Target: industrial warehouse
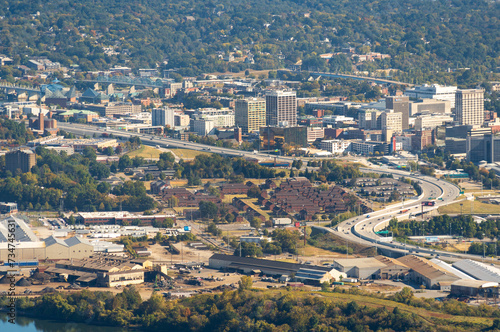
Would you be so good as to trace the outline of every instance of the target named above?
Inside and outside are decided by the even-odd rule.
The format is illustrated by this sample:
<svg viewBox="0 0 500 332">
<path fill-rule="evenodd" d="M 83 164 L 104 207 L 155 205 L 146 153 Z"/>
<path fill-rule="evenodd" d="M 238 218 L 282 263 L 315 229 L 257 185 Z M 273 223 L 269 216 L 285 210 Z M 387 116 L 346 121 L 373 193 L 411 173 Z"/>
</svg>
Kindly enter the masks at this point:
<svg viewBox="0 0 500 332">
<path fill-rule="evenodd" d="M 290 279 L 312 285 L 319 285 L 324 282 L 347 281 L 352 282 L 364 280 L 390 279 L 407 282 L 422 286 L 428 289 L 437 289 L 450 292 L 451 296 L 482 297 L 499 297 L 499 284 L 493 280 L 477 280 L 472 276 L 461 271 L 439 259 L 428 260 L 424 258 L 412 255 L 403 256 L 397 259 L 381 256 L 363 258 L 337 259 L 331 264 L 321 266 L 306 264 L 301 264 L 219 254 L 215 254 L 209 258 L 209 268 L 225 271 L 234 271 L 252 275 L 263 275 L 279 277 L 282 282 Z M 477 274 L 478 267 L 472 272 Z M 462 265 L 471 263 L 462 261 Z M 489 279 L 493 279 L 490 274 Z"/>
<path fill-rule="evenodd" d="M 219 254 L 215 254 L 209 258 L 209 267 L 215 269 L 230 271 L 239 271 L 246 274 L 262 274 L 272 276 L 290 277 L 295 275 L 295 279 L 305 283 L 316 284 L 320 284 L 324 282 L 336 281 L 346 277 L 346 274 L 339 271 L 331 267 L 300 264 L 259 259 Z"/>
</svg>

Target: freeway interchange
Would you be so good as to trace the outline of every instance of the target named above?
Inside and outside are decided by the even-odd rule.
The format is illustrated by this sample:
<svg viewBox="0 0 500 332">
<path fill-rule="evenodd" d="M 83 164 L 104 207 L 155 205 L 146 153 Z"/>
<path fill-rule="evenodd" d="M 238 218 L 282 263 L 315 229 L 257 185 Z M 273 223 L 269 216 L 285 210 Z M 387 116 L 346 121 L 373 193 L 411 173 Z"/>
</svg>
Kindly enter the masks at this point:
<svg viewBox="0 0 500 332">
<path fill-rule="evenodd" d="M 392 237 L 386 237 L 380 236 L 376 233 L 386 227 L 392 218 L 403 220 L 422 212 L 428 212 L 449 204 L 456 203 L 456 199 L 460 194 L 460 189 L 454 184 L 428 176 L 418 175 L 411 175 L 407 172 L 391 169 L 361 168 L 362 172 L 369 172 L 391 174 L 395 177 L 402 176 L 418 182 L 422 189 L 422 193 L 418 198 L 409 200 L 388 206 L 384 209 L 373 212 L 352 218 L 341 223 L 333 230 L 324 229 L 337 235 L 349 242 L 370 246 L 374 245 L 386 252 L 398 256 L 408 254 L 414 254 L 422 256 L 437 256 L 444 257 L 448 260 L 471 259 L 477 259 L 479 256 L 424 248 L 394 241 Z M 435 205 L 431 207 L 422 207 L 422 202 L 430 199 L 428 198 L 435 198 Z"/>
<path fill-rule="evenodd" d="M 391 174 L 395 177 L 404 177 L 418 182 L 423 192 L 418 198 L 387 206 L 383 209 L 349 219 L 341 223 L 333 229 L 315 226 L 323 231 L 334 233 L 349 242 L 370 246 L 374 245 L 386 252 L 397 255 L 414 254 L 425 256 L 438 256 L 445 257 L 449 260 L 468 259 L 477 259 L 478 256 L 424 248 L 397 242 L 390 238 L 380 236 L 376 233 L 386 227 L 392 218 L 403 220 L 422 212 L 428 212 L 443 206 L 457 202 L 456 198 L 460 195 L 460 189 L 454 184 L 431 177 L 418 174 L 411 174 L 406 171 L 388 168 L 361 168 L 361 172 L 369 172 L 383 174 Z M 227 156 L 244 157 L 249 157 L 261 159 L 274 159 L 278 161 L 291 162 L 299 157 L 278 156 L 259 152 L 252 152 L 212 146 L 153 135 L 117 130 L 99 128 L 87 125 L 60 123 L 59 127 L 66 131 L 81 135 L 89 135 L 106 133 L 118 137 L 127 139 L 138 135 L 144 144 L 166 148 L 181 148 L 220 154 Z M 435 199 L 435 206 L 422 208 L 422 202 L 430 199 Z"/>
</svg>

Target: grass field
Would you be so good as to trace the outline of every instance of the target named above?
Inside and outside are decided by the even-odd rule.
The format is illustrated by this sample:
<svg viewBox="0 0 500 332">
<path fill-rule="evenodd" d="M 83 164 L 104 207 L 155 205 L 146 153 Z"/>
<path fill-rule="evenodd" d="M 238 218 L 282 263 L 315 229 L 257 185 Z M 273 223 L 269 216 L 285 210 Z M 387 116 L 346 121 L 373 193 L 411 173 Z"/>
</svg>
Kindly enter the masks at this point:
<svg viewBox="0 0 500 332">
<path fill-rule="evenodd" d="M 307 245 L 306 247 L 298 249 L 300 255 L 305 256 L 325 256 L 340 257 L 343 255 L 339 253 L 334 253 L 334 252 L 315 247 Z"/>
<path fill-rule="evenodd" d="M 126 154 L 131 158 L 133 158 L 137 156 L 142 157 L 146 159 L 151 159 L 151 158 L 155 159 L 159 159 L 159 154 L 160 156 L 161 151 L 152 147 L 144 145 L 142 145 L 139 149 L 132 151 Z"/>
<path fill-rule="evenodd" d="M 196 156 L 201 155 L 210 155 L 211 153 L 200 151 L 191 150 L 187 149 L 169 149 L 170 151 L 178 157 L 182 159 L 194 159 Z"/>
<path fill-rule="evenodd" d="M 254 204 L 257 200 L 258 199 L 244 199 L 243 201 L 253 208 L 258 212 L 262 214 L 268 221 L 270 218 L 270 217 L 268 213 L 264 211 Z"/>
<path fill-rule="evenodd" d="M 233 198 L 237 197 L 240 198 L 245 198 L 248 196 L 244 194 L 239 194 L 237 195 L 225 195 L 223 200 L 221 201 L 224 203 L 232 203 Z"/>
<path fill-rule="evenodd" d="M 188 181 L 189 180 L 183 179 L 175 179 L 170 181 L 172 187 L 183 187 L 187 185 Z"/>
<path fill-rule="evenodd" d="M 383 299 L 374 298 L 367 296 L 345 293 L 330 293 L 322 292 L 317 294 L 325 298 L 340 302 L 348 302 L 355 301 L 360 306 L 365 305 L 369 307 L 385 307 L 390 310 L 396 307 L 401 310 L 410 313 L 414 313 L 432 325 L 434 322 L 438 322 L 444 325 L 447 325 L 443 321 L 447 322 L 451 326 L 457 323 L 481 324 L 485 326 L 492 326 L 493 318 L 458 316 L 448 314 L 411 306 L 405 304 Z M 309 296 L 311 291 L 295 291 L 292 293 L 296 296 Z M 264 292 L 279 292 L 285 294 L 281 291 L 267 290 Z"/>
<path fill-rule="evenodd" d="M 463 201 L 463 202 L 451 204 L 446 206 L 441 207 L 438 209 L 439 213 L 444 214 L 459 214 L 462 212 L 468 215 L 471 211 L 471 203 L 473 203 L 473 208 L 472 213 L 485 214 L 500 214 L 500 205 L 482 203 L 478 201 Z M 463 204 L 463 207 L 461 208 L 460 204 Z"/>
</svg>

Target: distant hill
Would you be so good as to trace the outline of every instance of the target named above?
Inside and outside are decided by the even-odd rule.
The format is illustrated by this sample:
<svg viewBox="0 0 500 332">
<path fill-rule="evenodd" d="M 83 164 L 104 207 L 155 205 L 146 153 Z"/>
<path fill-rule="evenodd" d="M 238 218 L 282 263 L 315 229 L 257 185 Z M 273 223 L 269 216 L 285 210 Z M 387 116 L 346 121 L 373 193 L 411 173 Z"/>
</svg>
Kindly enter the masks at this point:
<svg viewBox="0 0 500 332">
<path fill-rule="evenodd" d="M 438 69 L 470 67 L 481 73 L 496 69 L 500 64 L 500 7 L 497 1 L 467 0 L 411 0 L 405 1 L 383 0 L 379 1 L 357 0 L 284 0 L 280 1 L 260 0 L 211 0 L 163 1 L 157 0 L 129 1 L 107 0 L 52 1 L 12 0 L 0 0 L 0 53 L 14 58 L 16 64 L 24 64 L 29 56 L 46 56 L 65 65 L 78 64 L 84 70 L 107 69 L 112 66 L 121 65 L 137 68 L 179 68 L 179 74 L 193 76 L 203 72 L 232 72 L 246 69 L 275 69 L 291 65 L 302 59 L 305 69 L 349 71 L 357 59 L 344 56 L 335 56 L 328 65 L 318 54 L 339 52 L 344 47 L 352 46 L 355 52 L 362 54 L 372 51 L 391 55 L 390 59 L 359 64 L 355 69 L 371 71 L 381 68 L 402 69 L 417 78 Z M 235 62 L 229 62 L 229 52 L 234 52 Z"/>
</svg>

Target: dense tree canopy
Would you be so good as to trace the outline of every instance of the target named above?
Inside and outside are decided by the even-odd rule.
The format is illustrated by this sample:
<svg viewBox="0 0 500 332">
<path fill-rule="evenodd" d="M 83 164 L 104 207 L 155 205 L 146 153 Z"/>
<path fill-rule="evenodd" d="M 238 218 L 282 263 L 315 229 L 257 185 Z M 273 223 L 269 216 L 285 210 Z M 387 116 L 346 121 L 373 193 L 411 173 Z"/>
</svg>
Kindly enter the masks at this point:
<svg viewBox="0 0 500 332">
<path fill-rule="evenodd" d="M 350 71 L 353 64 L 360 70 L 373 71 L 379 68 L 393 68 L 392 76 L 413 81 L 434 80 L 443 83 L 451 80 L 460 84 L 481 78 L 499 65 L 499 38 L 498 19 L 500 12 L 498 2 L 465 0 L 450 1 L 412 0 L 403 2 L 358 0 L 354 1 L 291 1 L 270 2 L 263 0 L 239 1 L 172 1 L 146 0 L 139 4 L 120 1 L 86 0 L 79 1 L 57 0 L 43 3 L 24 0 L 2 0 L 0 4 L 0 52 L 14 58 L 16 64 L 24 64 L 28 56 L 46 56 L 67 66 L 77 63 L 84 70 L 106 69 L 114 65 L 126 62 L 136 69 L 164 64 L 165 68 L 177 68 L 182 75 L 194 76 L 201 72 L 235 72 L 251 67 L 256 69 L 277 68 L 303 60 L 306 69 Z M 380 61 L 360 63 L 345 56 L 334 56 L 330 64 L 317 55 L 338 51 L 347 46 L 354 46 L 357 53 L 380 52 L 390 54 L 391 58 Z M 219 55 L 234 51 L 236 56 L 245 56 L 245 49 L 253 53 L 255 64 L 225 61 Z M 446 73 L 447 68 L 459 69 L 453 76 Z M 4 77 L 12 76 L 12 72 L 1 72 Z"/>
<path fill-rule="evenodd" d="M 453 300 L 442 302 L 432 299 L 416 298 L 410 289 L 406 288 L 387 299 L 375 294 L 361 296 L 359 290 L 333 290 L 347 294 L 329 294 L 333 297 L 320 296 L 326 293 L 310 294 L 303 292 L 264 292 L 252 290 L 252 278 L 245 276 L 240 279 L 238 291 L 227 291 L 215 294 L 197 295 L 182 300 L 166 300 L 160 293 L 155 293 L 147 300 L 143 301 L 138 291 L 133 287 L 126 287 L 121 293 L 114 295 L 110 292 L 93 292 L 86 290 L 74 293 L 57 293 L 28 298 L 17 298 L 16 309 L 33 316 L 63 321 L 84 322 L 94 324 L 116 326 L 133 326 L 149 331 L 450 331 L 450 325 L 456 331 L 485 331 L 493 324 L 497 327 L 500 322 L 492 319 L 499 317 L 500 313 L 498 309 L 488 305 L 472 306 Z M 472 321 L 471 316 L 492 318 L 488 320 Z M 4 295 L 0 300 L 0 304 L 7 305 L 8 298 Z M 444 315 L 438 312 L 449 313 Z"/>
</svg>

